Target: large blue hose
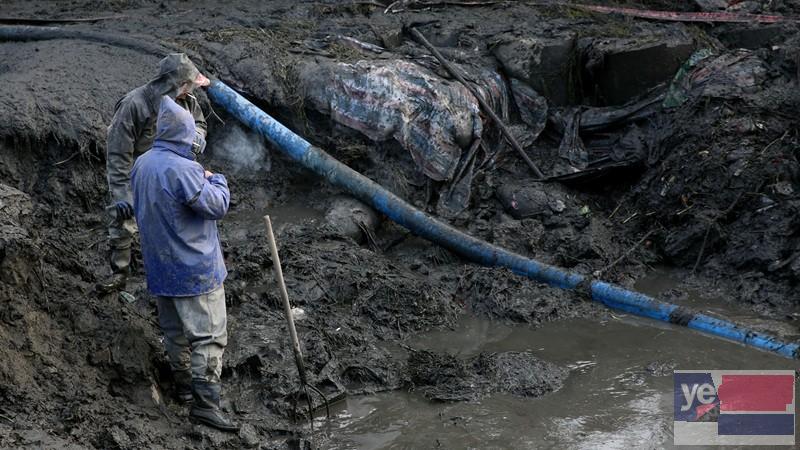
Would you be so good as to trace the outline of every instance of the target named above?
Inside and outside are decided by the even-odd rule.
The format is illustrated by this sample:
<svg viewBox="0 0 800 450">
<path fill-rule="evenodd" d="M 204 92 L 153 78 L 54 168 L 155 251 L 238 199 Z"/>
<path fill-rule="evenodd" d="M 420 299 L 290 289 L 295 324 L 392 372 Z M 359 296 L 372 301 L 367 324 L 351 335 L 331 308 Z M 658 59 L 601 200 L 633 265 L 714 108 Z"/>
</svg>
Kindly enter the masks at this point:
<svg viewBox="0 0 800 450">
<path fill-rule="evenodd" d="M 343 164 L 297 135 L 220 81 L 213 81 L 208 90 L 210 98 L 239 120 L 264 136 L 275 147 L 300 164 L 325 178 L 334 185 L 342 188 L 416 234 L 483 265 L 505 267 L 520 275 L 564 289 L 590 288 L 592 299 L 613 308 L 636 315 L 685 326 L 697 330 L 791 358 L 798 358 L 799 344 L 782 342 L 775 338 L 743 327 L 671 304 L 601 281 L 588 281 L 584 276 L 541 263 L 472 237 L 417 209 L 371 180 Z"/>
</svg>

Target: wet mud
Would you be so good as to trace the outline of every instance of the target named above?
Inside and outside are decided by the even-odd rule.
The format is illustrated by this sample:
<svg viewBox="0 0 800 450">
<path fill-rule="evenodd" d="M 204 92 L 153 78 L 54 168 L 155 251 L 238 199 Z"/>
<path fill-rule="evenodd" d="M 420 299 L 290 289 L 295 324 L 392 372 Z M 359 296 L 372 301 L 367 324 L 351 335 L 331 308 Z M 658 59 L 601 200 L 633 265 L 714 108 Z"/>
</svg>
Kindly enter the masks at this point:
<svg viewBox="0 0 800 450">
<path fill-rule="evenodd" d="M 130 36 L 188 53 L 205 72 L 231 85 L 307 139 L 418 207 L 477 237 L 542 261 L 630 287 L 656 264 L 678 267 L 693 284 L 662 294 L 677 303 L 687 290 L 705 291 L 761 318 L 760 329 L 792 338 L 797 335 L 798 216 L 797 105 L 798 62 L 796 25 L 686 25 L 598 15 L 563 6 L 498 3 L 476 6 L 398 4 L 392 13 L 369 3 L 234 1 L 222 11 L 214 2 L 96 1 L 54 6 L 49 2 L 7 2 L 3 14 L 16 17 L 121 15 L 115 19 L 64 27 Z M 99 448 L 277 448 L 333 445 L 337 431 L 323 438 L 310 434 L 264 233 L 263 214 L 273 217 L 291 301 L 307 313 L 297 324 L 312 383 L 332 402 L 365 394 L 398 390 L 445 402 L 511 397 L 546 399 L 571 383 L 571 359 L 514 348 L 466 355 L 413 342 L 421 332 L 449 330 L 467 315 L 534 330 L 583 317 L 586 328 L 609 319 L 609 312 L 576 294 L 549 288 L 501 269 L 479 268 L 417 237 L 295 165 L 199 94 L 209 125 L 209 147 L 201 163 L 228 176 L 232 193 L 231 214 L 219 223 L 226 263 L 230 343 L 224 358 L 224 407 L 245 427 L 232 436 L 190 422 L 184 409 L 172 400 L 172 378 L 161 346 L 154 304 L 144 285 L 140 255 L 134 254 L 135 275 L 124 295 L 98 296 L 92 285 L 107 273 L 105 234 L 105 130 L 117 99 L 153 76 L 158 57 L 97 42 L 51 40 L 0 43 L 0 338 L 0 446 Z M 550 180 L 537 180 L 472 98 L 426 51 L 403 32 L 404 25 L 434 20 L 419 30 L 460 68 Z M 756 2 L 764 13 L 800 13 L 788 2 Z M 673 8 L 675 2 L 630 2 L 638 7 Z M 419 103 L 392 111 L 390 104 L 412 97 Z M 642 59 L 660 61 L 644 69 Z"/>
<path fill-rule="evenodd" d="M 573 319 L 550 323 L 536 329 L 466 316 L 454 329 L 426 332 L 412 340 L 412 345 L 434 352 L 456 355 L 462 361 L 470 361 L 487 354 L 529 354 L 563 368 L 568 374 L 558 390 L 536 398 L 498 391 L 474 401 L 429 401 L 425 389 L 400 390 L 349 398 L 335 407 L 333 426 L 337 437 L 324 446 L 337 449 L 382 448 L 568 448 L 583 449 L 608 448 L 673 449 L 673 443 L 674 389 L 673 370 L 694 367 L 727 367 L 734 369 L 757 366 L 775 369 L 795 369 L 796 363 L 781 357 L 708 337 L 687 329 L 655 326 L 643 319 L 622 315 L 613 315 L 601 320 Z M 754 314 L 736 313 L 718 305 L 718 311 L 750 324 Z M 683 283 L 672 281 L 670 289 L 678 289 Z M 654 288 L 652 294 L 663 291 Z"/>
</svg>

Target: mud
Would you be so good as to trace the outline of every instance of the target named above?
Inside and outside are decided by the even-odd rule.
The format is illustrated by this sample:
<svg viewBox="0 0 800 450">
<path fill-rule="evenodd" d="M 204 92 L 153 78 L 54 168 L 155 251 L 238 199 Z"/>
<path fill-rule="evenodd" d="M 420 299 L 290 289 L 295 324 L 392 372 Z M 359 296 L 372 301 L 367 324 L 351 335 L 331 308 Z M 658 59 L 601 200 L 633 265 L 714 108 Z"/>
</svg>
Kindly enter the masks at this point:
<svg viewBox="0 0 800 450">
<path fill-rule="evenodd" d="M 456 329 L 424 333 L 412 340 L 413 346 L 456 356 L 460 361 L 470 361 L 483 354 L 530 354 L 564 368 L 569 373 L 560 389 L 537 399 L 505 393 L 494 393 L 475 401 L 445 402 L 427 400 L 424 391 L 394 391 L 349 399 L 336 407 L 334 426 L 338 437 L 327 446 L 338 449 L 383 448 L 423 448 L 439 446 L 445 448 L 629 448 L 664 449 L 681 448 L 673 446 L 674 388 L 673 371 L 702 366 L 740 368 L 756 366 L 789 369 L 796 369 L 796 362 L 738 345 L 703 336 L 685 328 L 655 327 L 643 319 L 617 314 L 600 321 L 581 319 L 552 322 L 536 329 L 465 316 Z M 749 324 L 756 316 L 687 293 L 679 273 L 659 272 L 638 286 L 653 296 L 670 289 L 683 291 L 688 303 L 714 304 L 715 311 Z"/>
<path fill-rule="evenodd" d="M 417 351 L 412 353 L 408 361 L 412 390 L 419 392 L 429 400 L 442 401 L 477 401 L 493 393 L 506 393 L 522 397 L 538 397 L 560 389 L 567 375 L 567 371 L 552 364 L 541 360 L 529 353 L 521 352 L 507 352 L 496 354 L 481 354 L 464 361 L 453 356 L 425 351 Z"/>
<path fill-rule="evenodd" d="M 20 17 L 71 17 L 122 14 L 123 18 L 67 27 L 139 37 L 190 54 L 206 72 L 230 84 L 306 138 L 417 206 L 480 238 L 546 262 L 630 286 L 656 262 L 687 270 L 699 290 L 713 290 L 732 303 L 763 316 L 762 329 L 790 337 L 797 334 L 798 217 L 797 105 L 797 29 L 789 25 L 755 31 L 735 25 L 715 27 L 655 23 L 591 14 L 564 7 L 502 3 L 477 7 L 437 6 L 421 11 L 411 3 L 395 14 L 367 4 L 236 1 L 222 10 L 212 2 L 96 1 L 54 6 L 49 2 L 5 2 L 5 14 Z M 321 443 L 303 426 L 303 404 L 263 232 L 263 214 L 274 220 L 291 300 L 307 313 L 297 324 L 312 381 L 330 400 L 390 390 L 418 390 L 429 397 L 452 400 L 486 398 L 498 392 L 545 399 L 570 379 L 559 356 L 508 349 L 476 357 L 408 344 L 422 331 L 450 329 L 466 314 L 536 328 L 571 319 L 605 320 L 608 312 L 572 293 L 554 290 L 498 269 L 478 268 L 414 236 L 290 162 L 217 108 L 221 121 L 209 116 L 209 145 L 203 165 L 229 175 L 232 194 L 231 214 L 219 224 L 229 277 L 227 281 L 230 345 L 224 357 L 224 407 L 245 426 L 238 435 L 226 435 L 188 421 L 185 410 L 171 400 L 172 382 L 160 343 L 152 298 L 146 293 L 139 261 L 126 295 L 97 296 L 91 286 L 106 273 L 103 207 L 106 201 L 104 132 L 118 97 L 151 78 L 158 58 L 132 50 L 73 40 L 0 43 L 0 332 L 0 446 L 128 448 L 272 448 Z M 344 68 L 406 64 L 428 77 L 428 86 L 450 86 L 463 97 L 467 95 L 425 51 L 402 33 L 404 24 L 434 19 L 439 22 L 419 29 L 479 87 L 543 171 L 563 181 L 537 182 L 485 116 L 450 110 L 430 99 L 433 122 L 419 123 L 413 113 L 370 136 L 361 123 L 332 112 L 331 92 L 319 92 L 322 69 L 341 82 Z M 431 166 L 424 157 L 436 149 L 408 136 L 442 131 L 448 157 Z M 706 47 L 714 53 L 676 78 L 689 54 Z M 790 14 L 798 8 L 783 2 L 763 2 L 761 10 Z M 645 70 L 639 66 L 642 54 L 662 62 Z M 668 8 L 675 2 L 647 1 L 635 5 Z M 450 104 L 474 106 L 475 99 L 458 97 Z M 205 112 L 214 107 L 200 94 Z M 750 50 L 735 49 L 747 40 Z"/>
</svg>

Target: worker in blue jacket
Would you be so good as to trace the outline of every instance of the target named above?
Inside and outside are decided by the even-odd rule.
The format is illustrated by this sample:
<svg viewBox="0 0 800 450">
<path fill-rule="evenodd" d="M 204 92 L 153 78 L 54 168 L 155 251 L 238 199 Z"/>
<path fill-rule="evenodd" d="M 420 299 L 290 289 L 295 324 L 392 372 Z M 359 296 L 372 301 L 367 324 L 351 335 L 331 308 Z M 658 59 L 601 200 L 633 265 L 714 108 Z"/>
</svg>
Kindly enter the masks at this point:
<svg viewBox="0 0 800 450">
<path fill-rule="evenodd" d="M 113 203 L 106 208 L 108 214 L 109 252 L 112 274 L 109 278 L 99 281 L 95 287 L 99 293 L 108 293 L 124 289 L 130 272 L 132 242 L 137 231 L 136 223 L 133 219 L 132 195 L 130 181 L 130 173 L 134 159 L 150 149 L 155 137 L 157 116 L 162 95 L 168 95 L 193 115 L 196 127 L 195 144 L 204 147 L 207 125 L 203 113 L 196 98 L 192 93 L 198 88 L 209 85 L 210 81 L 202 75 L 186 54 L 169 54 L 159 62 L 159 75 L 146 84 L 130 92 L 116 104 L 114 115 L 108 129 L 107 152 L 107 171 L 109 194 Z"/>
<path fill-rule="evenodd" d="M 134 213 L 139 230 L 148 289 L 157 299 L 159 322 L 165 336 L 164 343 L 175 378 L 177 395 L 184 402 L 194 401 L 189 416 L 226 432 L 239 430 L 220 410 L 222 355 L 227 342 L 227 322 L 223 282 L 227 274 L 220 245 L 216 223 L 228 211 L 230 195 L 225 177 L 205 170 L 195 159 L 204 147 L 196 144 L 195 121 L 193 115 L 168 96 L 162 96 L 160 103 L 152 149 L 136 159 L 131 174 Z"/>
</svg>

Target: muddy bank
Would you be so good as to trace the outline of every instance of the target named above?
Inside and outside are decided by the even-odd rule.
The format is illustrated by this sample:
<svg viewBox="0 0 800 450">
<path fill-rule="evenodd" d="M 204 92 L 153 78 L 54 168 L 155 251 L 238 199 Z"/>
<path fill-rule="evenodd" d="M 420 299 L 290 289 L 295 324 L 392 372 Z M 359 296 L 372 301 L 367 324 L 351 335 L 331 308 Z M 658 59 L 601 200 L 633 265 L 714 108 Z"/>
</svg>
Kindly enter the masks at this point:
<svg viewBox="0 0 800 450">
<path fill-rule="evenodd" d="M 385 14 L 377 6 L 334 3 L 236 2 L 220 12 L 209 1 L 188 5 L 143 2 L 95 2 L 52 9 L 40 1 L 9 4 L 8 15 L 33 16 L 46 11 L 60 17 L 122 13 L 124 18 L 69 28 L 145 36 L 190 53 L 210 73 L 231 84 L 308 139 L 419 207 L 480 238 L 546 262 L 629 285 L 653 263 L 664 262 L 695 271 L 700 282 L 737 295 L 726 296 L 773 318 L 795 317 L 797 173 L 796 146 L 797 66 L 792 26 L 758 27 L 761 44 L 740 52 L 742 28 L 653 23 L 585 13 L 566 8 L 501 4 L 478 7 L 445 7 Z M 425 385 L 434 398 L 443 396 L 436 369 L 447 363 L 462 377 L 454 385 L 488 386 L 509 358 L 527 363 L 534 378 L 512 377 L 523 385 L 508 389 L 534 397 L 556 390 L 566 375 L 551 362 L 499 355 L 478 360 L 408 351 L 403 343 L 422 330 L 449 328 L 465 313 L 534 326 L 575 317 L 603 317 L 604 311 L 568 292 L 555 291 L 501 270 L 473 267 L 343 197 L 341 193 L 271 152 L 270 146 L 220 111 L 221 122 L 210 117 L 209 149 L 203 164 L 230 177 L 233 202 L 230 215 L 219 225 L 230 275 L 227 282 L 231 343 L 225 357 L 225 408 L 246 426 L 238 436 L 223 435 L 190 423 L 170 397 L 172 384 L 159 341 L 154 309 L 138 272 L 127 296 L 98 297 L 90 288 L 106 271 L 102 209 L 105 203 L 104 134 L 114 103 L 124 92 L 148 80 L 158 61 L 155 57 L 96 43 L 57 41 L 0 43 L 0 268 L 0 334 L 9 344 L 0 351 L 8 363 L 0 369 L 0 445 L 113 447 L 281 447 L 308 436 L 294 423 L 297 383 L 263 233 L 262 214 L 274 215 L 291 299 L 308 314 L 298 325 L 313 383 L 330 398 Z M 469 95 L 419 46 L 402 34 L 403 24 L 434 18 L 440 21 L 421 30 L 457 64 L 512 129 L 530 157 L 558 182 L 537 182 Z M 690 68 L 684 64 L 703 47 L 713 51 Z M 388 104 L 395 94 L 407 108 L 394 113 Z M 487 395 L 489 389 L 477 389 L 449 399 Z M 645 70 L 637 63 L 644 57 L 661 62 Z M 348 104 L 347 91 L 367 100 Z M 213 106 L 200 96 L 207 114 Z"/>
</svg>

